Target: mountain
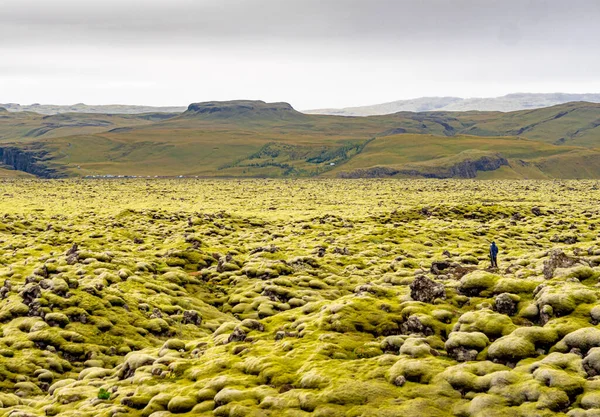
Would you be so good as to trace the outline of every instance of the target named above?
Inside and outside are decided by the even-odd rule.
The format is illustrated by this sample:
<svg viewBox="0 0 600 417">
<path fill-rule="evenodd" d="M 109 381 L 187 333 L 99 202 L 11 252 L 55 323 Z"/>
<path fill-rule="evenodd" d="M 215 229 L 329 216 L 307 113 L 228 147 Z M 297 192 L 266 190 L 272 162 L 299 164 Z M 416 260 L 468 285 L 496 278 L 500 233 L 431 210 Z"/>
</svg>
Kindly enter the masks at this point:
<svg viewBox="0 0 600 417">
<path fill-rule="evenodd" d="M 289 103 L 265 103 L 264 101 L 236 100 L 238 101 L 216 102 L 210 102 L 194 103 L 188 106 L 188 108 L 181 116 L 185 118 L 190 118 L 201 117 L 206 120 L 209 119 L 224 119 L 236 121 L 245 120 L 276 119 L 283 120 L 302 119 L 307 116 L 297 111 Z"/>
<path fill-rule="evenodd" d="M 424 112 L 437 110 L 442 111 L 496 111 L 509 112 L 521 110 L 542 108 L 577 101 L 600 103 L 600 94 L 571 94 L 559 93 L 545 94 L 517 93 L 493 98 L 470 98 L 446 97 L 426 97 L 408 100 L 403 100 L 375 105 L 337 109 L 320 109 L 303 111 L 308 114 L 317 114 L 347 116 L 366 116 L 391 114 L 403 111 Z"/>
<path fill-rule="evenodd" d="M 47 116 L 30 112 L 0 114 L 0 165 L 45 178 L 77 176 L 266 177 L 333 177 L 356 178 L 362 177 L 443 178 L 600 178 L 600 103 L 575 102 L 540 109 L 509 112 L 401 112 L 385 116 L 349 117 L 303 114 L 286 103 L 241 100 L 237 101 L 193 103 L 181 114 L 156 113 L 133 115 L 82 114 L 75 113 Z"/>
<path fill-rule="evenodd" d="M 326 109 L 306 110 L 301 113 L 346 116 L 363 116 L 384 115 L 403 112 L 458 111 L 499 111 L 506 112 L 547 107 L 577 101 L 600 103 L 600 94 L 575 94 L 557 93 L 545 94 L 523 93 L 516 93 L 500 97 L 490 98 L 431 97 L 425 97 L 366 106 L 352 107 L 338 109 L 330 108 Z M 10 112 L 33 112 L 46 115 L 52 115 L 66 113 L 117 114 L 174 113 L 182 113 L 191 109 L 181 106 L 164 106 L 160 107 L 129 105 L 88 105 L 81 103 L 70 105 L 63 105 L 41 104 L 22 105 L 14 103 L 0 104 L 0 108 L 4 108 Z M 247 105 L 252 101 L 236 101 Z"/>
<path fill-rule="evenodd" d="M 452 104 L 465 100 L 457 97 L 423 97 L 421 98 L 403 100 L 367 106 L 353 107 L 338 109 L 327 109 L 305 110 L 303 113 L 310 114 L 336 115 L 341 116 L 366 116 L 383 115 L 406 111 L 411 112 L 423 112 L 441 110 Z"/>
<path fill-rule="evenodd" d="M 68 113 L 82 113 L 105 114 L 132 114 L 151 113 L 155 112 L 162 113 L 180 113 L 186 110 L 186 107 L 172 106 L 155 107 L 149 106 L 123 105 L 87 105 L 82 103 L 71 105 L 35 104 L 27 105 L 22 105 L 14 103 L 9 103 L 5 104 L 0 104 L 0 106 L 11 112 L 35 112 L 40 114 L 49 115 Z"/>
</svg>

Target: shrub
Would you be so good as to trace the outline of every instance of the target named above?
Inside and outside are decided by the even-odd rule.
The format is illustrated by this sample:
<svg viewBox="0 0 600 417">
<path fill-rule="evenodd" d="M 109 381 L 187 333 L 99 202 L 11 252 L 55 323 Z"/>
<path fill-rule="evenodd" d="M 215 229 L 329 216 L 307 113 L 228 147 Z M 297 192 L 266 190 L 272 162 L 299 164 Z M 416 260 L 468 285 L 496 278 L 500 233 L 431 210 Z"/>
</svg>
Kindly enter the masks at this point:
<svg viewBox="0 0 600 417">
<path fill-rule="evenodd" d="M 100 388 L 98 392 L 97 398 L 101 400 L 106 400 L 110 399 L 111 395 L 109 391 L 108 391 L 104 388 Z"/>
</svg>

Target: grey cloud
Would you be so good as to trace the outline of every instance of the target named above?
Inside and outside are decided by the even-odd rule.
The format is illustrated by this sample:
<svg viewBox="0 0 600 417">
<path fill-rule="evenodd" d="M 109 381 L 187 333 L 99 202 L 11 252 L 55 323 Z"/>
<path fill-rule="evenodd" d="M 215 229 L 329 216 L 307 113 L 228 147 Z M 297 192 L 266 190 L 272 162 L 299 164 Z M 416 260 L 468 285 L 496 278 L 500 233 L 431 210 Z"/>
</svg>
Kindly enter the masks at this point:
<svg viewBox="0 0 600 417">
<path fill-rule="evenodd" d="M 302 40 L 336 39 L 341 41 L 378 40 L 401 43 L 414 42 L 457 42 L 490 41 L 513 45 L 523 41 L 540 43 L 550 41 L 561 44 L 589 43 L 600 36 L 597 20 L 600 15 L 600 2 L 593 0 L 572 0 L 568 2 L 553 0 L 268 0 L 108 0 L 101 1 L 45 0 L 3 0 L 0 11 L 0 31 L 6 43 L 8 36 L 13 42 L 42 41 L 64 39 L 102 42 L 117 41 L 139 43 L 181 41 L 190 43 L 211 40 L 247 41 L 264 38 Z"/>
<path fill-rule="evenodd" d="M 98 0 L 0 0 L 0 102 L 68 102 L 110 103 L 114 102 L 180 105 L 195 101 L 248 97 L 276 101 L 290 101 L 299 108 L 344 107 L 430 95 L 493 96 L 519 91 L 540 92 L 594 92 L 600 90 L 600 55 L 595 53 L 600 35 L 600 0 Z"/>
</svg>

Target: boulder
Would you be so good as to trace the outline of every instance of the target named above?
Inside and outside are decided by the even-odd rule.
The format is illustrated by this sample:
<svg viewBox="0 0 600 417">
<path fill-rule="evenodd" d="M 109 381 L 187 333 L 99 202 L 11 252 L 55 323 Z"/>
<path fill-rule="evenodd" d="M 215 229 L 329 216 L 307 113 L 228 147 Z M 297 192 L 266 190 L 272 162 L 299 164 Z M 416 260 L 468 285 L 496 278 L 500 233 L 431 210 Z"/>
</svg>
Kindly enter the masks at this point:
<svg viewBox="0 0 600 417">
<path fill-rule="evenodd" d="M 519 297 L 515 295 L 507 293 L 502 293 L 495 298 L 495 309 L 498 313 L 503 314 L 510 316 L 514 315 L 517 311 L 518 301 L 519 301 Z"/>
<path fill-rule="evenodd" d="M 183 323 L 186 324 L 193 324 L 198 326 L 201 325 L 202 321 L 202 317 L 197 311 L 193 310 L 188 310 L 183 312 Z"/>
<path fill-rule="evenodd" d="M 555 269 L 560 268 L 569 268 L 581 263 L 581 260 L 577 258 L 567 256 L 561 249 L 556 249 L 549 252 L 549 258 L 544 261 L 543 273 L 545 278 L 549 279 L 553 277 Z"/>
<path fill-rule="evenodd" d="M 411 292 L 411 296 L 414 300 L 427 303 L 431 303 L 437 298 L 446 299 L 445 288 L 443 284 L 437 283 L 430 279 L 424 276 L 417 276 L 414 280 L 410 285 Z"/>
<path fill-rule="evenodd" d="M 119 374 L 119 379 L 123 380 L 129 378 L 134 375 L 136 370 L 141 367 L 153 364 L 156 358 L 146 354 L 138 353 L 131 353 L 126 359 L 123 365 Z"/>
</svg>

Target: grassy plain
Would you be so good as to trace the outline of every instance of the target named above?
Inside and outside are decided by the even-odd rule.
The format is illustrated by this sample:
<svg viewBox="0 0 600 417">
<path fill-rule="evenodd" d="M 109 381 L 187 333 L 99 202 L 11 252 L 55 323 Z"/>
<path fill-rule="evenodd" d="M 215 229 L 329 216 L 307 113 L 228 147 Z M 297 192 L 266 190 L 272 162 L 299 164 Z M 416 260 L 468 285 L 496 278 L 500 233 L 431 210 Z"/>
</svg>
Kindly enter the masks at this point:
<svg viewBox="0 0 600 417">
<path fill-rule="evenodd" d="M 40 180 L 8 179 L 0 183 L 0 416 L 310 416 L 592 416 L 600 406 L 600 306 L 599 181 L 255 180 Z M 490 270 L 487 249 L 492 239 L 500 246 L 499 270 Z"/>
</svg>

